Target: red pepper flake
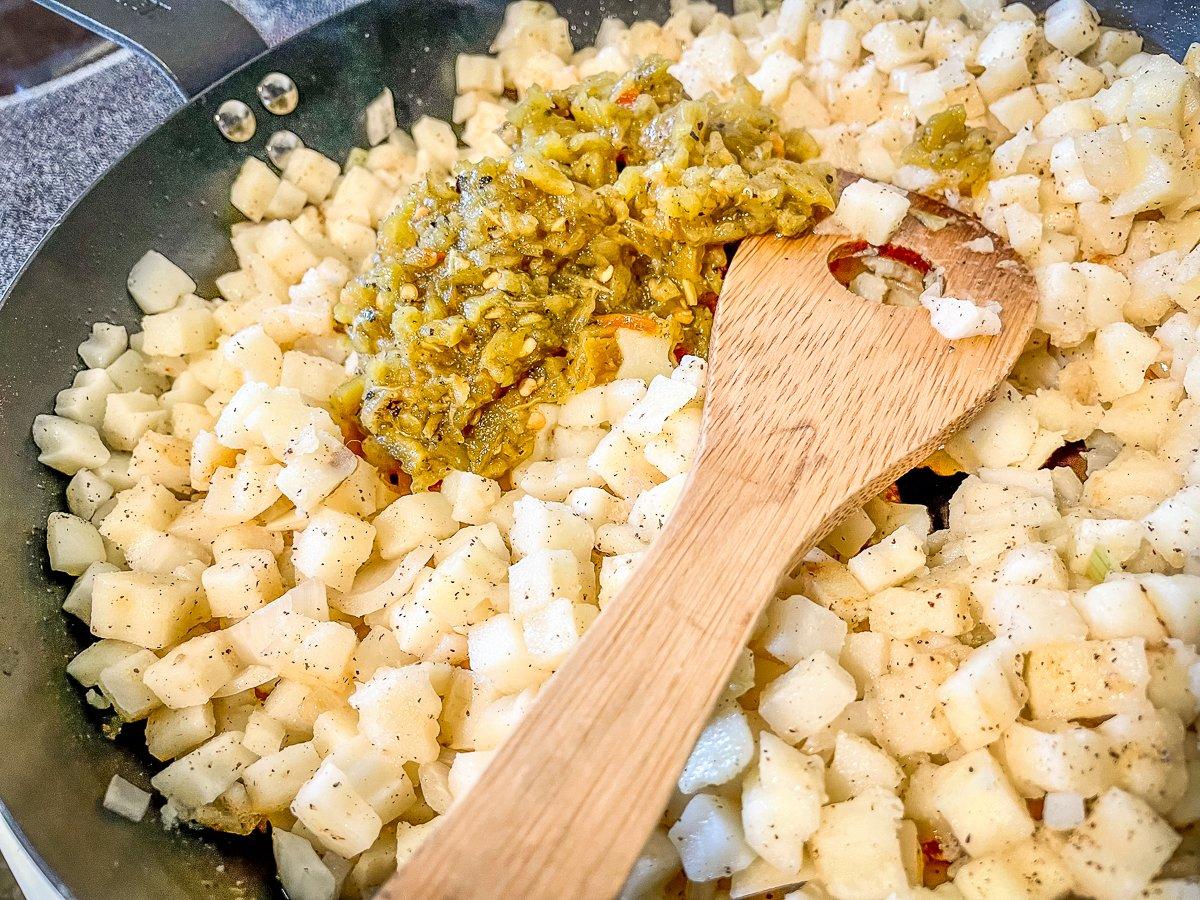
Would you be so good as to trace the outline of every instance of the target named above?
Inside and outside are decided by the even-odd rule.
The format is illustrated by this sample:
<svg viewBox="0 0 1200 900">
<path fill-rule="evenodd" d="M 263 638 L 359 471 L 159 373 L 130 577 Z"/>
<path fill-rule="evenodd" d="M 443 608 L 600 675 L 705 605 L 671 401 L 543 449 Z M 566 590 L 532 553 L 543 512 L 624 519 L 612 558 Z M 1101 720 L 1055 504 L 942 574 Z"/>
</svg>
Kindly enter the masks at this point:
<svg viewBox="0 0 1200 900">
<path fill-rule="evenodd" d="M 617 97 L 615 101 L 618 105 L 625 107 L 631 107 L 636 100 L 640 95 L 640 91 L 638 87 L 634 86 L 630 86 L 623 90 Z"/>
</svg>

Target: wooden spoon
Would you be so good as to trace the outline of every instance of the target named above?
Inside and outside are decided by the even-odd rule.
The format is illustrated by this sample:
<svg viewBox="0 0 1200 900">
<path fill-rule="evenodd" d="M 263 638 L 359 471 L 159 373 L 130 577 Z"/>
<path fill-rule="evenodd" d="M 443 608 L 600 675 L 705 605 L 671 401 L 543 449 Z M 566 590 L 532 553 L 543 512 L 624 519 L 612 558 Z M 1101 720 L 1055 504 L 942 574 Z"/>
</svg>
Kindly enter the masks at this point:
<svg viewBox="0 0 1200 900">
<path fill-rule="evenodd" d="M 931 328 L 926 310 L 883 305 L 854 296 L 832 277 L 827 260 L 848 239 L 834 236 L 747 239 L 737 251 L 718 304 L 701 447 L 683 493 L 668 523 L 624 591 L 609 605 L 465 798 L 458 800 L 429 839 L 379 893 L 381 898 L 520 898 L 524 900 L 570 900 L 614 897 L 665 806 L 682 766 L 767 602 L 782 578 L 844 515 L 922 460 L 993 395 L 1026 344 L 1036 312 L 1036 289 L 1025 267 L 998 237 L 994 253 L 971 252 L 963 243 L 990 234 L 978 223 L 924 197 L 909 194 L 913 210 L 951 219 L 941 230 L 930 231 L 909 214 L 891 244 L 914 251 L 945 269 L 945 295 L 1002 304 L 1002 334 L 949 343 Z"/>
</svg>

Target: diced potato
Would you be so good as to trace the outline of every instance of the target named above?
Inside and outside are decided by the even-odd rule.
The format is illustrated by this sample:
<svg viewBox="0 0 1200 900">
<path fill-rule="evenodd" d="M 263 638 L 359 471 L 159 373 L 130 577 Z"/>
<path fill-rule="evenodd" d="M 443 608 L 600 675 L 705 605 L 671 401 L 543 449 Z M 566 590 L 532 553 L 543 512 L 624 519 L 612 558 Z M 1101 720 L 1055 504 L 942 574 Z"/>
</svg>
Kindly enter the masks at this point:
<svg viewBox="0 0 1200 900">
<path fill-rule="evenodd" d="M 938 769 L 935 796 L 936 807 L 949 823 L 955 836 L 971 856 L 985 856 L 1016 844 L 1028 838 L 1034 832 L 1034 823 L 1024 803 L 993 756 L 985 749 L 977 749 Z"/>
<path fill-rule="evenodd" d="M 173 759 L 193 750 L 216 734 L 215 716 L 211 704 L 206 703 L 196 706 L 176 709 L 162 707 L 151 712 L 146 722 L 145 733 L 147 748 L 154 758 L 165 761 Z"/>
<path fill-rule="evenodd" d="M 1048 644 L 1035 649 L 1029 654 L 1025 677 L 1030 696 L 1029 705 L 1035 717 L 1064 719 L 1112 715 L 1126 710 L 1144 699 L 1149 675 L 1144 643 L 1140 637 L 1114 640 Z"/>
<path fill-rule="evenodd" d="M 939 687 L 954 670 L 953 663 L 933 654 L 913 654 L 908 660 L 898 653 L 894 642 L 888 670 L 877 678 L 868 697 L 874 701 L 878 714 L 878 737 L 882 746 L 897 757 L 919 752 L 940 753 L 948 749 L 956 740 L 939 700 Z"/>
<path fill-rule="evenodd" d="M 759 703 L 759 712 L 777 735 L 794 744 L 815 734 L 835 719 L 849 703 L 855 699 L 857 691 L 853 678 L 827 653 L 821 651 L 800 662 L 764 688 Z"/>
<path fill-rule="evenodd" d="M 230 202 L 240 212 L 252 221 L 257 222 L 263 218 L 280 184 L 280 179 L 265 163 L 254 157 L 247 157 L 231 187 Z"/>
<path fill-rule="evenodd" d="M 376 529 L 376 542 L 381 556 L 385 559 L 395 559 L 408 553 L 421 544 L 438 541 L 451 536 L 459 527 L 453 518 L 451 503 L 438 492 L 424 492 L 403 496 L 392 503 L 377 516 L 373 522 Z"/>
<path fill-rule="evenodd" d="M 142 321 L 143 335 L 143 352 L 151 356 L 181 357 L 209 349 L 215 343 L 219 330 L 211 312 L 204 308 L 185 308 L 181 307 L 169 311 L 145 316 Z"/>
<path fill-rule="evenodd" d="M 237 780 L 240 773 L 257 758 L 241 744 L 242 732 L 226 730 L 186 755 L 178 759 L 151 779 L 154 788 L 180 806 L 192 809 L 213 802 Z"/>
<path fill-rule="evenodd" d="M 851 234 L 865 238 L 871 245 L 884 245 L 906 216 L 910 203 L 904 194 L 888 185 L 860 180 L 843 189 L 833 218 Z"/>
<path fill-rule="evenodd" d="M 326 198 L 340 173 L 340 168 L 336 162 L 309 148 L 299 147 L 289 155 L 283 174 L 284 179 L 303 191 L 310 202 L 317 203 Z"/>
<path fill-rule="evenodd" d="M 973 624 L 966 591 L 955 586 L 931 588 L 908 588 L 892 587 L 875 594 L 870 601 L 870 626 L 873 631 L 886 634 L 897 639 L 909 639 L 925 634 L 959 635 L 971 629 Z"/>
<path fill-rule="evenodd" d="M 514 523 L 510 537 L 514 555 L 520 558 L 539 550 L 569 550 L 582 560 L 589 559 L 594 541 L 594 533 L 590 525 L 564 504 L 542 501 L 527 496 L 519 499 L 514 506 Z"/>
<path fill-rule="evenodd" d="M 375 526 L 360 519 L 325 508 L 313 516 L 306 527 L 294 540 L 293 563 L 298 571 L 309 577 L 316 578 L 335 590 L 346 591 L 352 587 L 356 572 L 369 557 L 376 534 Z"/>
<path fill-rule="evenodd" d="M 1142 800 L 1117 788 L 1111 788 L 1096 801 L 1083 825 L 1070 835 L 1061 850 L 1062 860 L 1074 878 L 1077 888 L 1101 900 L 1111 900 L 1138 895 L 1149 883 L 1180 843 L 1180 836 Z"/>
<path fill-rule="evenodd" d="M 817 830 L 822 805 L 825 801 L 824 766 L 820 757 L 803 754 L 765 730 L 761 733 L 757 764 L 742 781 L 742 818 L 747 843 L 773 866 L 789 872 L 797 872 L 803 860 L 803 843 Z"/>
<path fill-rule="evenodd" d="M 144 650 L 124 657 L 105 667 L 98 677 L 98 686 L 120 717 L 126 721 L 137 721 L 145 718 L 149 713 L 160 705 L 160 700 L 144 681 L 147 670 L 157 662 L 157 656 L 150 650 Z"/>
<path fill-rule="evenodd" d="M 274 555 L 266 549 L 239 549 L 226 551 L 213 565 L 203 571 L 202 580 L 212 614 L 220 618 L 241 619 L 283 594 L 283 585 Z"/>
<path fill-rule="evenodd" d="M 709 794 L 701 793 L 692 798 L 667 834 L 678 852 L 689 881 L 700 882 L 714 881 L 744 868 L 753 861 L 755 854 L 746 843 L 738 808 L 734 802 Z"/>
<path fill-rule="evenodd" d="M 287 809 L 300 790 L 313 776 L 321 764 L 321 757 L 311 741 L 294 744 L 263 757 L 249 764 L 241 773 L 241 780 L 245 784 L 252 811 L 267 814 Z"/>
<path fill-rule="evenodd" d="M 92 524 L 70 513 L 56 512 L 49 515 L 46 528 L 46 545 L 51 568 L 56 571 L 76 576 L 82 575 L 91 565 L 106 560 L 106 551 L 100 534 Z"/>
<path fill-rule="evenodd" d="M 176 306 L 184 295 L 189 294 L 195 290 L 196 284 L 185 272 L 157 251 L 150 250 L 140 258 L 130 272 L 127 281 L 128 290 L 142 311 L 149 314 L 164 312 Z"/>
<path fill-rule="evenodd" d="M 89 368 L 105 368 L 113 363 L 128 348 L 128 333 L 124 326 L 100 322 L 92 325 L 91 333 L 88 339 L 79 345 L 79 356 Z"/>
<path fill-rule="evenodd" d="M 162 649 L 174 644 L 195 625 L 207 618 L 206 603 L 197 583 L 173 577 L 131 572 L 111 572 L 98 575 L 94 580 L 91 611 L 91 630 L 96 636 L 116 638 L 151 649 Z"/>
<path fill-rule="evenodd" d="M 1021 680 L 1014 648 L 1004 640 L 994 640 L 974 650 L 952 675 L 941 684 L 938 694 L 947 721 L 965 750 L 975 750 L 996 740 L 1007 726 L 1015 722 L 1028 697 L 1025 685 Z"/>
<path fill-rule="evenodd" d="M 348 776 L 326 759 L 312 777 L 302 786 L 291 805 L 291 811 L 304 826 L 315 835 L 322 844 L 344 858 L 350 858 L 367 849 L 373 844 L 382 828 L 382 822 L 379 816 L 359 793 L 352 788 Z"/>
<path fill-rule="evenodd" d="M 880 788 L 893 794 L 904 779 L 903 772 L 887 753 L 866 739 L 848 732 L 839 732 L 834 740 L 834 753 L 826 779 L 831 802 L 841 802 L 861 795 L 874 788 Z"/>
<path fill-rule="evenodd" d="M 832 612 L 801 595 L 794 595 L 773 601 L 768 607 L 765 624 L 757 640 L 763 649 L 782 662 L 793 665 L 814 654 L 823 651 L 836 659 L 841 653 L 848 629 L 844 621 Z"/>
<path fill-rule="evenodd" d="M 349 700 L 350 705 L 359 712 L 360 730 L 379 750 L 404 760 L 426 763 L 436 760 L 439 750 L 437 739 L 439 730 L 438 719 L 443 703 L 431 685 L 427 671 L 418 666 L 406 666 L 401 668 L 385 668 L 377 670 L 368 682 L 359 686 Z"/>
<path fill-rule="evenodd" d="M 652 832 L 638 858 L 634 863 L 617 900 L 636 900 L 641 897 L 652 896 L 663 888 L 666 884 L 680 869 L 681 863 L 678 853 L 663 827 L 658 827 Z"/>
<path fill-rule="evenodd" d="M 499 614 L 469 628 L 467 638 L 471 668 L 485 678 L 501 693 L 515 693 L 541 684 L 550 674 L 536 664 L 526 644 L 522 627 L 511 615 Z"/>
<path fill-rule="evenodd" d="M 277 826 L 271 829 L 273 854 L 280 881 L 287 896 L 296 900 L 334 900 L 338 895 L 338 886 L 335 877 L 307 839 Z"/>
<path fill-rule="evenodd" d="M 227 635 L 222 632 L 211 632 L 190 639 L 171 650 L 149 667 L 145 675 L 146 685 L 169 707 L 177 709 L 199 706 L 206 703 L 232 678 L 241 670 L 242 665 Z"/>
<path fill-rule="evenodd" d="M 57 416 L 41 415 L 35 417 L 33 427 L 33 438 L 40 451 L 38 459 L 41 463 L 66 474 L 73 475 L 82 469 L 97 469 L 109 461 L 110 453 L 94 427 Z"/>
<path fill-rule="evenodd" d="M 744 712 L 736 703 L 729 702 L 719 706 L 697 739 L 678 782 L 680 793 L 693 795 L 703 788 L 732 781 L 749 763 L 754 753 L 754 740 Z"/>
<path fill-rule="evenodd" d="M 875 593 L 899 584 L 922 571 L 926 563 L 924 544 L 918 536 L 905 527 L 901 527 L 882 541 L 862 551 L 846 564 L 850 572 L 869 593 Z"/>
<path fill-rule="evenodd" d="M 63 604 L 63 610 L 90 624 L 92 594 L 95 578 L 100 574 L 119 571 L 118 567 L 106 561 L 101 561 L 89 565 L 82 575 L 77 578 L 68 593 Z"/>
<path fill-rule="evenodd" d="M 885 896 L 908 890 L 908 880 L 901 853 L 899 830 L 904 806 L 896 796 L 876 787 L 856 798 L 825 807 L 822 811 L 820 826 L 811 839 L 811 848 L 818 875 L 823 883 L 835 896 L 864 898 Z"/>
</svg>

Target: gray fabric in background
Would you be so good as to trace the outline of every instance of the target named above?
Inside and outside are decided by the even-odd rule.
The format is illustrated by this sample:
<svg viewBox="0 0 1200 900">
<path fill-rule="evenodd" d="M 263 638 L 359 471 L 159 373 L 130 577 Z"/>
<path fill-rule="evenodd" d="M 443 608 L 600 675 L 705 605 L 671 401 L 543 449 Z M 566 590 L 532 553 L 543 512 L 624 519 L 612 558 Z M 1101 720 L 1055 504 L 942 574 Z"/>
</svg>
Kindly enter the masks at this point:
<svg viewBox="0 0 1200 900">
<path fill-rule="evenodd" d="M 152 65 L 122 50 L 48 85 L 0 99 L 0 298 L 41 238 L 80 194 L 136 141 L 183 103 L 167 78 Z M 240 0 L 231 3 L 254 23 L 268 44 L 276 44 L 306 27 L 362 0 Z"/>
</svg>

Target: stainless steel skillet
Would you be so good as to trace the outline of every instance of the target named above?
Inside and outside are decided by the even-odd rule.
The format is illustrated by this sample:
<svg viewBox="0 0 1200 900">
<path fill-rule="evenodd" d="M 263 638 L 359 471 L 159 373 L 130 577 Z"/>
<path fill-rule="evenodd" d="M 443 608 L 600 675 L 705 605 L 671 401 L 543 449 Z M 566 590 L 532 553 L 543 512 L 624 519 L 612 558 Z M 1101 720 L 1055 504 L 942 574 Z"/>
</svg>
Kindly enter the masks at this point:
<svg viewBox="0 0 1200 900">
<path fill-rule="evenodd" d="M 87 639 L 57 611 L 67 584 L 47 570 L 41 545 L 46 514 L 61 506 L 62 481 L 38 465 L 28 430 L 34 416 L 48 410 L 79 364 L 75 349 L 95 320 L 137 323 L 136 311 L 124 288 L 127 270 L 149 247 L 161 250 L 199 279 L 199 292 L 213 296 L 212 277 L 234 266 L 227 230 L 236 215 L 227 202 L 228 187 L 245 153 L 260 155 L 272 130 L 286 126 L 307 144 L 338 159 L 365 138 L 356 114 L 386 85 L 395 92 L 402 126 L 426 112 L 448 118 L 456 53 L 485 49 L 502 16 L 503 0 L 378 0 L 341 14 L 264 53 L 256 34 L 217 0 L 73 0 L 52 5 L 150 54 L 175 78 L 190 101 L 105 174 L 70 210 L 37 250 L 0 307 L 0 535 L 0 699 L 0 815 L 12 823 L 38 863 L 63 895 L 83 898 L 234 897 L 270 896 L 275 890 L 266 840 L 168 834 L 149 822 L 135 826 L 104 812 L 98 802 L 110 777 L 117 772 L 145 785 L 147 766 L 137 734 L 109 743 L 63 673 L 64 663 Z M 1098 4 L 1108 23 L 1135 27 L 1178 57 L 1200 33 L 1200 9 L 1190 0 L 1122 0 Z M 555 5 L 576 26 L 576 46 L 590 41 L 603 16 L 663 19 L 668 0 L 559 0 Z M 255 100 L 254 87 L 270 71 L 284 71 L 300 85 L 301 105 L 282 120 L 268 114 Z M 243 99 L 257 112 L 258 132 L 246 145 L 225 142 L 211 122 L 217 105 L 229 98 Z"/>
</svg>

